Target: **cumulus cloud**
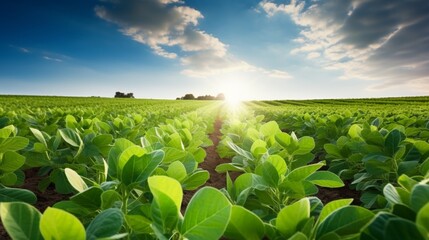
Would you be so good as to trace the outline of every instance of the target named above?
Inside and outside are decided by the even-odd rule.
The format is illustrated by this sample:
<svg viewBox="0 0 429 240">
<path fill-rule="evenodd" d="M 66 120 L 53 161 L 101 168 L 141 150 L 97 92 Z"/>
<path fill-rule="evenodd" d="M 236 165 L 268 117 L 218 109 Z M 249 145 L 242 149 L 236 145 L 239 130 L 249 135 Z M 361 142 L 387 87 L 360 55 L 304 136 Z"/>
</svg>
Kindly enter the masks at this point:
<svg viewBox="0 0 429 240">
<path fill-rule="evenodd" d="M 119 26 L 121 32 L 136 41 L 149 46 L 155 54 L 166 58 L 175 59 L 179 58 L 180 62 L 185 68 L 181 73 L 194 77 L 202 77 L 236 71 L 261 71 L 256 67 L 251 65 L 229 54 L 227 48 L 228 46 L 216 37 L 204 31 L 197 28 L 200 19 L 205 17 L 197 10 L 187 6 L 180 0 L 104 0 L 102 5 L 95 6 L 95 12 L 98 17 Z"/>
<path fill-rule="evenodd" d="M 429 92 L 429 1 L 423 0 L 404 1 L 400 0 L 380 0 L 376 1 L 364 0 L 333 0 L 306 2 L 293 0 L 288 3 L 280 4 L 264 0 L 259 5 L 268 17 L 278 14 L 288 14 L 295 23 L 301 28 L 300 37 L 294 41 L 299 46 L 292 50 L 290 54 L 305 54 L 308 59 L 317 59 L 325 68 L 330 69 L 342 70 L 344 74 L 343 78 L 355 78 L 373 80 L 372 89 L 382 89 L 392 86 L 407 85 L 427 93 Z"/>
</svg>

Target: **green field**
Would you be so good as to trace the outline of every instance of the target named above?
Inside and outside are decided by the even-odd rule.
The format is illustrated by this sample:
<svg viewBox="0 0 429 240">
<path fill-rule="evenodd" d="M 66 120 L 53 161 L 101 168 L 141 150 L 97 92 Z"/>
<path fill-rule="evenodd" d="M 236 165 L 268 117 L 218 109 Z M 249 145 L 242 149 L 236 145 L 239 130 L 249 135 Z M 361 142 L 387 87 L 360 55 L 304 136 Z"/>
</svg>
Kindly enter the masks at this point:
<svg viewBox="0 0 429 240">
<path fill-rule="evenodd" d="M 3 229 L 0 238 L 25 239 L 334 239 L 429 239 L 429 97 L 362 99 L 251 101 L 235 105 L 221 101 L 163 100 L 21 96 L 0 96 L 0 213 Z M 214 175 L 224 180 L 221 185 L 211 182 Z M 48 201 L 47 193 L 55 195 L 55 202 Z M 210 156 L 209 147 L 216 148 L 216 156 Z M 211 164 L 213 169 L 205 168 Z"/>
</svg>

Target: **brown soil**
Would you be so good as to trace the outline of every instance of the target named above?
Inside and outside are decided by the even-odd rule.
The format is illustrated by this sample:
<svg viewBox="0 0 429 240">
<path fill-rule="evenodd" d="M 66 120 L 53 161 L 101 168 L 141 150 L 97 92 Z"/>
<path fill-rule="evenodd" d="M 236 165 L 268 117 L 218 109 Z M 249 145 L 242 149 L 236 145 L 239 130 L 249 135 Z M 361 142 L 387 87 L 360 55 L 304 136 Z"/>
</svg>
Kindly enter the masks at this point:
<svg viewBox="0 0 429 240">
<path fill-rule="evenodd" d="M 49 186 L 44 193 L 38 190 L 38 183 L 43 178 L 37 175 L 38 169 L 30 169 L 25 171 L 25 176 L 26 176 L 24 184 L 18 188 L 28 189 L 37 195 L 37 202 L 33 206 L 37 208 L 42 214 L 47 207 L 51 206 L 60 201 L 68 199 L 70 195 L 62 195 L 56 192 L 55 191 L 54 186 Z M 11 239 L 6 232 L 0 220 L 0 239 L 5 240 Z"/>
<path fill-rule="evenodd" d="M 222 163 L 226 163 L 230 162 L 230 159 L 224 159 L 219 156 L 216 150 L 222 135 L 220 131 L 222 125 L 222 121 L 220 118 L 216 118 L 214 125 L 214 130 L 209 136 L 213 143 L 213 145 L 208 147 L 205 149 L 207 154 L 206 159 L 198 166 L 201 168 L 208 171 L 210 175 L 210 178 L 203 187 L 206 186 L 210 186 L 219 189 L 223 189 L 226 185 L 226 174 L 222 173 L 217 173 L 215 170 L 216 166 Z M 182 209 L 183 213 L 190 200 L 197 190 L 193 191 L 185 191 L 183 198 Z M 235 176 L 232 172 L 232 175 L 233 180 Z"/>
<path fill-rule="evenodd" d="M 331 201 L 346 198 L 352 198 L 353 200 L 352 204 L 355 205 L 361 205 L 360 197 L 360 193 L 359 192 L 349 188 L 350 182 L 344 181 L 345 185 L 344 187 L 338 188 L 327 188 L 319 187 L 319 191 L 317 195 L 316 196 L 325 204 Z"/>
</svg>

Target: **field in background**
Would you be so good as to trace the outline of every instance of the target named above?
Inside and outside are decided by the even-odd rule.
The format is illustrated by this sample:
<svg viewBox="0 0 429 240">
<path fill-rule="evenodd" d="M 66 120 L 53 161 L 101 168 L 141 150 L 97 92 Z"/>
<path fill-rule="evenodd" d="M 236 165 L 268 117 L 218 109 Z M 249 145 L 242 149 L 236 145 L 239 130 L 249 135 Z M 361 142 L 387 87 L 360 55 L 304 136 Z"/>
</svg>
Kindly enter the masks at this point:
<svg viewBox="0 0 429 240">
<path fill-rule="evenodd" d="M 0 96 L 0 214 L 3 228 L 0 232 L 1 238 L 26 239 L 217 239 L 345 239 L 429 239 L 429 97 L 362 99 L 250 101 L 239 104 L 219 101 L 164 100 L 22 96 Z"/>
</svg>

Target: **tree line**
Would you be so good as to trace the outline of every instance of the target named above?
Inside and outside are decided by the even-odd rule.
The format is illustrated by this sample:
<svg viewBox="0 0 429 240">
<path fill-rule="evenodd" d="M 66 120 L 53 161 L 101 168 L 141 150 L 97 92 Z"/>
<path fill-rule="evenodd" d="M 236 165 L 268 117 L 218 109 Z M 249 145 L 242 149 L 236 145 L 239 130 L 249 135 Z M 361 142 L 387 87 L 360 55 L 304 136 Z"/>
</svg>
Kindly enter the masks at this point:
<svg viewBox="0 0 429 240">
<path fill-rule="evenodd" d="M 177 97 L 176 100 L 225 100 L 225 97 L 223 93 L 221 93 L 216 96 L 207 95 L 199 96 L 196 97 L 192 94 L 186 94 L 182 97 Z"/>
</svg>

